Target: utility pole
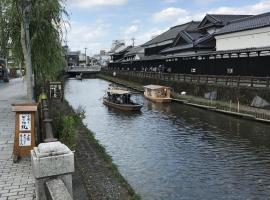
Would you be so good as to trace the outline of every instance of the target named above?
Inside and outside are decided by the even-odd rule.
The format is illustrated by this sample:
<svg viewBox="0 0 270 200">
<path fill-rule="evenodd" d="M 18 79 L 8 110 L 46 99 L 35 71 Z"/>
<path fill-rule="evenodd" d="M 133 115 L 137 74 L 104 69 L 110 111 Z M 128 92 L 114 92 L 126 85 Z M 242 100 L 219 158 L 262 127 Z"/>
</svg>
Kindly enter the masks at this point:
<svg viewBox="0 0 270 200">
<path fill-rule="evenodd" d="M 21 23 L 21 43 L 23 51 L 25 63 L 26 71 L 27 92 L 27 98 L 29 102 L 32 102 L 34 97 L 33 94 L 33 89 L 32 70 L 31 50 L 30 38 L 29 27 L 30 21 L 31 1 L 32 0 L 23 0 L 22 3 L 22 13 L 23 19 Z"/>
<path fill-rule="evenodd" d="M 87 65 L 87 55 L 86 54 L 87 48 L 85 46 L 85 65 Z"/>
<path fill-rule="evenodd" d="M 133 48 L 135 45 L 135 40 L 137 40 L 133 37 L 132 39 L 131 37 L 132 43 Z"/>
</svg>

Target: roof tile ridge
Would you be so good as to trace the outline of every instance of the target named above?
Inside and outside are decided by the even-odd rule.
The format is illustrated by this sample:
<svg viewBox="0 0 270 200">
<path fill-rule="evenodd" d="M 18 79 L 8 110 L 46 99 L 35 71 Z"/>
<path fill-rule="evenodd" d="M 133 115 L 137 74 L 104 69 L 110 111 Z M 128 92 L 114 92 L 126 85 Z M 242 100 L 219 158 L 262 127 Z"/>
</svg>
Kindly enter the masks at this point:
<svg viewBox="0 0 270 200">
<path fill-rule="evenodd" d="M 268 13 L 263 13 L 256 15 L 252 15 L 238 19 L 233 20 L 229 22 L 228 23 L 228 24 L 235 23 L 248 20 L 264 16 L 265 15 L 270 15 L 270 12 L 266 12 Z"/>
<path fill-rule="evenodd" d="M 218 22 L 222 22 L 221 21 L 212 15 L 210 14 L 205 15 L 213 19 Z"/>
</svg>

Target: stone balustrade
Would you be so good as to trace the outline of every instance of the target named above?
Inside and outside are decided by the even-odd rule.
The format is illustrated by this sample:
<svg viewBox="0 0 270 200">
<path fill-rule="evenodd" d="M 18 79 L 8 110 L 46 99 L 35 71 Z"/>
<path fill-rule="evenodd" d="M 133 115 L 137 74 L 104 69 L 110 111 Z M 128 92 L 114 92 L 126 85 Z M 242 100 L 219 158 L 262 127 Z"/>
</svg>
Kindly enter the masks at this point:
<svg viewBox="0 0 270 200">
<path fill-rule="evenodd" d="M 72 199 L 73 194 L 72 189 L 72 174 L 74 171 L 74 153 L 65 145 L 60 142 L 52 142 L 48 143 L 41 143 L 31 151 L 31 160 L 34 177 L 35 178 L 36 194 L 37 200 L 48 200 L 50 199 L 55 200 L 68 199 Z"/>
</svg>

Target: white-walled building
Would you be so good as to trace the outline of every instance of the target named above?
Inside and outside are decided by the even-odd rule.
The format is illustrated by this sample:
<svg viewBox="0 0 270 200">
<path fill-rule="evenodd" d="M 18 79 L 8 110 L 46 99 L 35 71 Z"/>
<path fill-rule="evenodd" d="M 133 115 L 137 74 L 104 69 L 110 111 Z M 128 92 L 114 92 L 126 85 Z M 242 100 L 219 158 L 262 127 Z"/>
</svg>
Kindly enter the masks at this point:
<svg viewBox="0 0 270 200">
<path fill-rule="evenodd" d="M 228 24 L 219 31 L 217 33 L 215 37 L 216 39 L 216 51 L 234 50 L 239 49 L 246 49 L 255 48 L 270 47 L 270 13 L 264 13 L 264 14 L 253 16 L 238 20 L 233 21 Z"/>
</svg>

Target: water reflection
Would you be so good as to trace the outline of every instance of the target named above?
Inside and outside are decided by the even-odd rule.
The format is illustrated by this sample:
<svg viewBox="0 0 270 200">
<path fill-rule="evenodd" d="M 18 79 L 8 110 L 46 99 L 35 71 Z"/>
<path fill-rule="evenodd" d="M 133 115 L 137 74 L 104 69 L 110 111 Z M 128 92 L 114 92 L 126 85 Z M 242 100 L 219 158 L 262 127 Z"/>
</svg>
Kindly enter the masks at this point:
<svg viewBox="0 0 270 200">
<path fill-rule="evenodd" d="M 118 165 L 121 172 L 135 189 L 145 199 L 267 199 L 270 195 L 270 142 L 269 129 L 268 125 L 238 119 L 174 103 L 168 104 L 160 104 L 149 102 L 139 95 L 138 100 L 144 103 L 141 113 L 127 113 L 106 107 L 102 103 L 102 97 L 109 83 L 98 79 L 91 79 L 82 81 L 71 80 L 66 83 L 66 98 L 75 109 L 82 104 L 86 111 L 86 121 L 88 127 L 96 133 L 96 138 L 104 145 L 116 164 Z"/>
</svg>

